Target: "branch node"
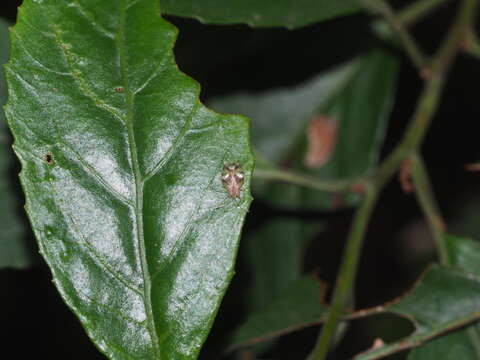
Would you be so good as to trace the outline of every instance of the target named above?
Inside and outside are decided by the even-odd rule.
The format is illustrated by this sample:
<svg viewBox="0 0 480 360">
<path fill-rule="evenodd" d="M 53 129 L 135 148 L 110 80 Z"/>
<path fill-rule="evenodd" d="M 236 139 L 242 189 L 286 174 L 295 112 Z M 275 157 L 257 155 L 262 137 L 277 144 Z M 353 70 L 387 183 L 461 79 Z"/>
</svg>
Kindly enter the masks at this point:
<svg viewBox="0 0 480 360">
<path fill-rule="evenodd" d="M 402 189 L 405 194 L 409 194 L 413 192 L 414 188 L 411 176 L 412 161 L 410 157 L 409 157 L 404 160 L 400 166 L 398 174 L 398 178 L 400 185 Z"/>
<path fill-rule="evenodd" d="M 353 193 L 361 194 L 365 194 L 367 192 L 368 188 L 367 184 L 366 184 L 362 182 L 358 183 L 355 183 L 350 186 L 349 191 Z"/>
<path fill-rule="evenodd" d="M 429 80 L 431 78 L 432 72 L 431 68 L 427 66 L 423 66 L 425 67 L 420 68 L 419 72 L 419 76 L 424 80 Z"/>
</svg>

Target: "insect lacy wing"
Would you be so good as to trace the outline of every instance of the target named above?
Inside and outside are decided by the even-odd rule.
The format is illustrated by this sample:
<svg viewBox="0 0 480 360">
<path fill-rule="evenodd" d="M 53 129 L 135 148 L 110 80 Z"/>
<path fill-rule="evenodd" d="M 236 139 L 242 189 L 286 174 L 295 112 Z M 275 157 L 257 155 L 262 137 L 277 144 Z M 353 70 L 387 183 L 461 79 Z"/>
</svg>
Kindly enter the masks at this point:
<svg viewBox="0 0 480 360">
<path fill-rule="evenodd" d="M 242 167 L 237 163 L 225 164 L 222 174 L 222 178 L 221 176 L 223 186 L 227 191 L 230 198 L 236 198 L 240 197 L 241 188 L 243 184 L 244 180 L 244 173 Z"/>
<path fill-rule="evenodd" d="M 240 195 L 240 191 L 241 185 L 236 178 L 235 176 L 232 181 L 229 185 L 229 193 L 230 197 L 234 198 L 238 198 Z"/>
</svg>

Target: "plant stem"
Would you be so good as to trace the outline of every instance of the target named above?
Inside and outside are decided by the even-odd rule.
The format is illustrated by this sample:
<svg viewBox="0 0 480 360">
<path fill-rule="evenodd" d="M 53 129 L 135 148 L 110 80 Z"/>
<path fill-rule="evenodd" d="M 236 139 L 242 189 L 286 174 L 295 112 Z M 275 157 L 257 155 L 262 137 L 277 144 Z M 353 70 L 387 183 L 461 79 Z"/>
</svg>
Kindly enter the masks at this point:
<svg viewBox="0 0 480 360">
<path fill-rule="evenodd" d="M 471 28 L 468 33 L 466 37 L 465 45 L 464 47 L 466 52 L 475 57 L 480 58 L 480 41 L 476 33 L 475 34 L 475 29 Z"/>
<path fill-rule="evenodd" d="M 402 22 L 396 15 L 386 0 L 364 0 L 365 4 L 369 7 L 381 14 L 390 25 L 390 26 L 397 34 L 400 41 L 411 60 L 420 72 L 424 71 L 428 63 L 425 57 L 419 48 L 416 42 Z"/>
<path fill-rule="evenodd" d="M 346 302 L 351 294 L 356 275 L 358 261 L 368 221 L 378 193 L 385 184 L 398 169 L 405 158 L 417 152 L 425 136 L 437 108 L 445 77 L 461 43 L 467 31 L 472 25 L 477 4 L 477 0 L 463 0 L 460 9 L 448 34 L 433 61 L 431 71 L 421 95 L 415 112 L 407 130 L 399 145 L 383 163 L 373 177 L 372 182 L 366 196 L 357 211 L 347 243 L 342 263 L 337 280 L 331 307 L 328 313 L 327 318 L 316 345 L 310 357 L 311 360 L 322 360 L 326 357 L 331 339 L 340 317 L 343 313 Z"/>
<path fill-rule="evenodd" d="M 426 168 L 423 161 L 417 153 L 411 157 L 412 161 L 411 173 L 415 188 L 415 193 L 429 224 L 435 241 L 441 264 L 445 266 L 452 265 L 449 257 L 447 244 L 445 242 L 445 223 L 437 205 Z"/>
<path fill-rule="evenodd" d="M 255 169 L 254 174 L 255 177 L 269 180 L 278 180 L 322 191 L 333 192 L 340 192 L 349 191 L 354 184 L 362 182 L 360 179 L 356 179 L 341 181 L 336 180 L 330 181 L 324 181 L 311 177 L 294 173 L 288 171 L 272 169 Z"/>
<path fill-rule="evenodd" d="M 312 360 L 320 360 L 324 358 L 328 352 L 330 341 L 335 331 L 338 321 L 343 314 L 344 308 L 351 295 L 352 290 L 356 277 L 358 262 L 369 219 L 377 198 L 377 191 L 373 188 L 369 188 L 359 208 L 357 209 L 346 245 L 342 262 L 337 279 L 335 289 L 332 300 L 332 305 L 329 311 L 320 336 L 310 358 Z"/>
<path fill-rule="evenodd" d="M 472 24 L 477 6 L 477 0 L 464 0 L 454 23 L 450 31 L 433 61 L 430 75 L 424 88 L 412 120 L 401 142 L 380 167 L 375 177 L 378 186 L 383 185 L 393 174 L 398 168 L 403 159 L 415 152 L 421 144 L 437 108 L 446 75 L 452 62 L 465 35 Z"/>
<path fill-rule="evenodd" d="M 398 14 L 398 19 L 403 25 L 407 26 L 412 24 L 416 22 L 421 18 L 432 11 L 434 9 L 441 4 L 449 0 L 417 0 L 411 5 L 402 10 Z"/>
<path fill-rule="evenodd" d="M 412 25 L 431 12 L 438 6 L 449 0 L 418 0 L 412 4 L 401 10 L 400 10 L 396 16 L 397 19 L 400 24 L 405 27 Z M 376 29 L 379 34 L 386 36 L 388 33 L 387 24 L 384 19 L 375 21 L 373 28 Z"/>
</svg>

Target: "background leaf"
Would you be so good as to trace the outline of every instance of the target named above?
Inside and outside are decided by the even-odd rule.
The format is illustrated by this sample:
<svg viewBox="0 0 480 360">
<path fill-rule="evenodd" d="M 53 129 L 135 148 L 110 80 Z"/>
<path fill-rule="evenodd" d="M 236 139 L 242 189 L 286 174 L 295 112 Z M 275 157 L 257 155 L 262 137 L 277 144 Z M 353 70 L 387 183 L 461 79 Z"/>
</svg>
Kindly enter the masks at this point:
<svg viewBox="0 0 480 360">
<path fill-rule="evenodd" d="M 249 297 L 251 309 L 257 309 L 266 306 L 273 300 L 277 298 L 291 283 L 299 279 L 302 275 L 302 265 L 304 252 L 307 242 L 315 231 L 319 229 L 318 224 L 304 222 L 297 219 L 281 218 L 283 219 L 274 219 L 261 228 L 256 231 L 253 236 L 248 239 L 248 245 L 249 258 L 253 276 L 252 290 Z"/>
<path fill-rule="evenodd" d="M 447 360 L 455 360 L 459 359 L 466 360 L 472 359 L 473 360 L 478 359 L 478 354 L 469 337 L 469 327 L 459 330 L 457 330 L 452 333 L 433 340 L 411 351 L 408 357 L 408 360 L 434 360 L 438 359 Z"/>
<path fill-rule="evenodd" d="M 408 319 L 414 324 L 415 330 L 412 334 L 395 342 L 365 352 L 356 356 L 354 360 L 378 359 L 390 354 L 417 346 L 433 338 L 452 330 L 460 328 L 478 319 L 480 315 L 478 308 L 480 288 L 480 281 L 478 277 L 464 271 L 446 268 L 434 265 L 424 275 L 409 294 L 390 305 L 385 306 L 382 311 L 392 312 Z M 415 353 L 415 349 L 413 356 L 417 359 L 424 359 Z M 448 339 L 442 346 L 449 343 Z M 466 355 L 471 351 L 467 348 Z M 427 349 L 425 353 L 429 353 L 430 349 Z"/>
<path fill-rule="evenodd" d="M 384 51 L 376 50 L 348 64 L 319 75 L 315 78 L 294 88 L 269 91 L 258 94 L 238 94 L 216 99 L 210 105 L 219 111 L 245 114 L 252 118 L 252 131 L 253 145 L 259 161 L 257 168 L 273 166 L 291 169 L 314 176 L 320 179 L 341 180 L 366 175 L 376 165 L 383 140 L 392 104 L 398 68 L 396 59 Z M 344 197 L 337 194 L 333 195 L 307 189 L 300 189 L 302 202 L 292 203 L 288 198 L 268 196 L 268 191 L 275 187 L 281 194 L 294 185 L 273 183 L 269 181 L 254 181 L 254 190 L 263 200 L 277 206 L 303 210 L 310 208 L 328 210 L 357 203 L 357 196 Z M 305 157 L 307 150 L 306 130 L 311 119 L 318 115 L 327 117 L 336 123 L 336 142 L 331 155 L 323 165 L 313 169 L 305 166 Z"/>
<path fill-rule="evenodd" d="M 267 340 L 283 334 L 313 325 L 318 324 L 318 319 L 322 318 L 327 309 L 323 302 L 325 287 L 317 280 L 312 276 L 306 276 L 294 282 L 293 282 L 274 300 L 257 311 L 252 313 L 240 327 L 236 331 L 233 337 L 231 349 Z"/>
<path fill-rule="evenodd" d="M 246 339 L 253 338 L 253 342 L 259 342 L 260 337 L 262 341 L 273 337 L 270 333 L 277 333 L 282 330 L 281 326 L 285 324 L 289 326 L 296 321 L 302 321 L 302 316 L 307 316 L 303 311 L 312 311 L 309 307 L 311 300 L 307 295 L 303 298 L 288 293 L 288 291 L 296 293 L 298 289 L 294 286 L 303 275 L 303 266 L 304 252 L 309 241 L 314 233 L 322 227 L 322 223 L 303 220 L 297 218 L 277 217 L 258 227 L 253 234 L 246 239 L 246 256 L 250 272 L 251 283 L 247 296 L 247 320 L 234 333 L 243 333 L 242 337 Z M 284 308 L 274 306 L 280 302 L 287 303 L 285 296 L 295 302 L 289 305 L 297 309 L 288 322 L 269 321 L 264 324 L 262 323 L 266 312 L 272 317 L 276 309 L 282 312 L 276 313 L 276 318 L 284 318 Z M 248 349 L 252 352 L 262 353 L 274 344 L 270 342 Z M 290 197 L 293 202 L 298 196 L 297 190 L 282 194 L 273 191 L 270 196 L 277 196 Z M 318 283 L 315 287 L 315 298 L 318 298 Z M 262 324 L 260 328 L 256 327 L 255 323 Z M 239 335 L 234 335 L 234 342 L 237 337 Z M 303 283 L 299 283 L 301 288 Z"/>
<path fill-rule="evenodd" d="M 431 341 L 422 346 L 411 351 L 408 358 L 410 360 L 433 360 L 438 359 L 453 360 L 457 359 L 468 360 L 475 360 L 479 358 L 480 354 L 480 327 L 477 323 L 460 330 L 445 335 Z M 480 244 L 476 241 L 471 239 L 448 235 L 446 239 L 449 247 L 449 253 L 453 266 L 473 274 L 480 278 Z"/>
<path fill-rule="evenodd" d="M 6 128 L 3 107 L 7 98 L 7 92 L 5 83 L 3 66 L 6 62 L 8 58 L 8 28 L 9 24 L 0 18 L 0 217 L 2 220 L 2 224 L 0 228 L 0 268 L 9 267 L 20 269 L 28 267 L 31 261 L 24 239 L 25 231 L 24 226 L 20 218 L 20 204 L 15 195 L 17 192 L 15 185 L 9 176 L 9 172 L 13 166 L 13 152 L 10 146 L 10 137 Z"/>
<path fill-rule="evenodd" d="M 250 202 L 249 183 L 253 161 L 248 144 L 248 122 L 244 117 L 214 114 L 198 102 L 199 86 L 177 70 L 172 52 L 177 30 L 160 18 L 155 0 L 118 0 L 103 2 L 92 0 L 26 0 L 19 10 L 18 23 L 12 31 L 12 58 L 6 70 L 10 93 L 6 113 L 15 138 L 15 150 L 22 163 L 21 180 L 27 197 L 27 210 L 42 252 L 52 271 L 55 283 L 64 299 L 80 319 L 93 341 L 112 359 L 195 359 L 212 323 L 215 314 L 232 275 L 240 230 Z M 239 162 L 245 171 L 245 182 L 239 199 L 229 198 L 219 179 L 224 163 Z"/>
<path fill-rule="evenodd" d="M 161 7 L 163 12 L 168 14 L 195 18 L 204 23 L 221 24 L 230 24 L 245 23 L 253 27 L 266 27 L 281 26 L 289 28 L 293 28 L 331 19 L 340 16 L 350 14 L 361 9 L 358 0 L 343 0 L 339 1 L 323 0 L 298 0 L 294 1 L 280 0 L 275 1 L 235 0 L 226 1 L 218 0 L 161 0 Z"/>
</svg>

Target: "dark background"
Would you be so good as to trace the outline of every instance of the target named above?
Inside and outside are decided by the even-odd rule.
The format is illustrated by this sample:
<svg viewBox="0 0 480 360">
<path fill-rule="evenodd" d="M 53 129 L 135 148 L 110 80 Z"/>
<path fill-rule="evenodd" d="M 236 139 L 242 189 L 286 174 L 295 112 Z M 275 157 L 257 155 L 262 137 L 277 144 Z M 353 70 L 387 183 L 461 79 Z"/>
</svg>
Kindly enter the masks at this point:
<svg viewBox="0 0 480 360">
<path fill-rule="evenodd" d="M 335 64 L 342 62 L 375 46 L 385 46 L 370 31 L 370 18 L 365 15 L 354 15 L 292 31 L 277 29 L 254 30 L 246 26 L 206 26 L 191 20 L 167 17 L 181 29 L 175 52 L 180 68 L 202 84 L 204 100 L 238 91 L 258 91 L 274 87 L 294 85 Z M 465 163 L 480 161 L 479 134 L 477 130 L 480 110 L 479 86 L 480 74 L 479 60 L 463 55 L 458 58 L 452 71 L 437 116 L 422 148 L 439 203 L 450 227 L 460 235 L 480 236 L 480 222 L 475 222 L 475 213 L 480 214 L 480 173 L 465 172 Z M 39 255 L 31 234 L 28 240 L 37 263 L 34 267 L 25 271 L 0 270 L 0 314 L 2 354 L 15 353 L 14 359 L 30 359 L 33 353 L 37 359 L 104 359 L 89 340 L 76 318 L 63 303 L 51 281 L 51 274 Z M 356 308 L 372 306 L 401 295 L 434 257 L 431 240 L 413 196 L 403 194 L 396 181 L 392 181 L 384 191 L 371 221 L 357 281 Z M 348 210 L 330 214 L 318 213 L 297 214 L 280 212 L 256 200 L 248 216 L 235 277 L 223 303 L 211 334 L 202 353 L 201 359 L 217 359 L 228 338 L 228 333 L 243 320 L 245 296 L 251 278 L 245 263 L 244 248 L 249 235 L 258 226 L 275 217 L 305 217 L 328 221 L 328 226 L 311 242 L 305 264 L 305 271 L 320 268 L 324 279 L 331 284 L 334 280 L 352 213 Z M 370 319 L 353 321 L 339 349 L 332 355 L 331 359 L 346 359 L 370 346 L 377 334 L 388 341 L 411 331 L 408 321 L 385 316 Z M 422 83 L 409 61 L 398 51 L 402 64 L 396 100 L 383 153 L 387 154 L 397 143 L 413 111 Z M 456 2 L 452 1 L 413 27 L 413 33 L 427 52 L 433 53 L 452 19 Z M 263 359 L 305 359 L 314 342 L 319 328 L 311 328 L 281 338 L 276 346 L 264 355 Z M 1 0 L 0 15 L 14 22 L 18 0 Z M 404 6 L 409 1 L 395 1 L 396 6 Z M 12 179 L 19 172 L 12 168 Z"/>
</svg>

